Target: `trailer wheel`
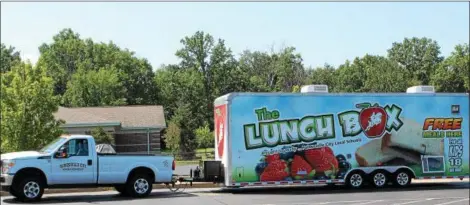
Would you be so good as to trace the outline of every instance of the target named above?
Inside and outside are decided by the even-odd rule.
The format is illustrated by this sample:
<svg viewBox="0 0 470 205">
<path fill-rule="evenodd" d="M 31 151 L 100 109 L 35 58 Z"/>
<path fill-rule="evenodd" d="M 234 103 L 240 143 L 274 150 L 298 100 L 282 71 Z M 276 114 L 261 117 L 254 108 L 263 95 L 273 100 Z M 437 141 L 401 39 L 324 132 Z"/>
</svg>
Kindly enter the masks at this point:
<svg viewBox="0 0 470 205">
<path fill-rule="evenodd" d="M 129 195 L 133 197 L 140 198 L 148 196 L 151 192 L 153 188 L 153 186 L 151 178 L 146 174 L 135 174 L 135 175 L 131 177 L 131 178 L 126 185 L 126 190 Z"/>
<path fill-rule="evenodd" d="M 386 171 L 379 170 L 370 175 L 371 176 L 370 180 L 374 186 L 374 187 L 378 188 L 382 188 L 386 186 L 388 182 L 388 173 L 384 172 Z"/>
<path fill-rule="evenodd" d="M 364 175 L 363 173 L 359 171 L 355 171 L 355 172 L 350 173 L 346 179 L 346 183 L 348 187 L 356 189 L 362 188 L 364 184 L 365 180 Z"/>
<path fill-rule="evenodd" d="M 406 187 L 410 185 L 411 183 L 412 176 L 411 176 L 409 171 L 402 170 L 398 170 L 393 176 L 394 180 L 394 185 L 400 187 Z"/>
</svg>

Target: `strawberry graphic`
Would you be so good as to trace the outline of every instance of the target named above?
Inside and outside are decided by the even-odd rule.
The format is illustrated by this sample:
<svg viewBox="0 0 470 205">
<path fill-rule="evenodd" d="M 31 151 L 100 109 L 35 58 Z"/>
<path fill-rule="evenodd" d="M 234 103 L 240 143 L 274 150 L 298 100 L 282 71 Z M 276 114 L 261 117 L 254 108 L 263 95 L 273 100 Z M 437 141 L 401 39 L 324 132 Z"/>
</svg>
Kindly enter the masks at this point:
<svg viewBox="0 0 470 205">
<path fill-rule="evenodd" d="M 223 104 L 225 105 L 218 106 L 214 111 L 214 118 L 216 138 L 217 142 L 217 146 L 218 154 L 219 158 L 222 158 L 224 153 L 224 142 L 225 128 L 224 128 L 226 117 L 226 109 L 227 105 Z"/>
<path fill-rule="evenodd" d="M 324 173 L 327 171 L 331 171 L 330 175 L 332 173 L 336 174 L 336 173 L 338 169 L 338 162 L 331 148 L 329 147 L 320 147 L 322 148 L 318 148 L 307 150 L 306 150 L 304 154 L 306 159 L 315 170 L 316 172 L 320 173 Z"/>
<path fill-rule="evenodd" d="M 291 164 L 291 175 L 293 178 L 298 180 L 303 179 L 312 178 L 315 174 L 315 170 L 313 170 L 311 166 L 300 156 L 299 155 L 295 155 Z"/>
<path fill-rule="evenodd" d="M 280 154 L 276 153 L 277 154 L 267 155 L 266 156 L 265 161 L 268 163 L 270 163 L 274 161 L 280 160 Z"/>
<path fill-rule="evenodd" d="M 371 108 L 369 103 L 364 103 L 362 104 L 358 104 L 357 107 L 361 107 L 363 108 L 360 113 L 359 117 L 360 125 L 366 136 L 370 138 L 374 138 L 379 137 L 383 135 L 385 131 L 385 127 L 387 122 L 387 114 L 383 107 L 379 107 L 377 103 L 373 106 Z"/>
<path fill-rule="evenodd" d="M 260 176 L 260 181 L 279 181 L 283 180 L 287 177 L 289 176 L 289 170 L 286 162 L 282 160 L 277 160 L 270 162 L 263 172 Z"/>
</svg>

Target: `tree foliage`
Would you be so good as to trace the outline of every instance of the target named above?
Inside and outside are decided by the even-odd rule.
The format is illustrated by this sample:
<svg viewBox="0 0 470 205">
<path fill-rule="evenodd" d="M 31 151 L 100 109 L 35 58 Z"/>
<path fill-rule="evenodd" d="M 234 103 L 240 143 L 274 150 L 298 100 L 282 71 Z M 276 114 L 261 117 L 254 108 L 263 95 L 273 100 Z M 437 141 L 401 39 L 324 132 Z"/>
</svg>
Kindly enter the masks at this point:
<svg viewBox="0 0 470 205">
<path fill-rule="evenodd" d="M 46 76 L 43 68 L 39 67 L 34 67 L 30 64 L 26 63 L 20 63 L 12 67 L 11 71 L 1 74 L 2 79 L 1 88 L 1 146 L 2 152 L 22 150 L 36 150 L 61 134 L 59 126 L 62 122 L 55 120 L 53 114 L 58 108 L 59 98 L 53 95 L 53 83 L 51 78 Z"/>
<path fill-rule="evenodd" d="M 89 39 L 81 39 L 79 34 L 74 32 L 70 29 L 64 29 L 54 36 L 53 43 L 41 45 L 39 49 L 41 54 L 37 64 L 47 68 L 47 74 L 54 79 L 55 90 L 55 94 L 62 96 L 67 92 L 67 85 L 72 80 L 75 73 L 80 71 L 84 74 L 90 72 L 97 72 L 100 74 L 107 74 L 98 72 L 101 70 L 114 70 L 113 79 L 117 76 L 117 80 L 125 89 L 124 97 L 129 105 L 141 104 L 156 104 L 156 88 L 153 81 L 154 75 L 152 68 L 146 59 L 140 59 L 134 56 L 134 53 L 126 49 L 122 49 L 112 42 L 107 43 L 96 43 Z M 97 99 L 100 102 L 113 102 L 113 101 Z M 80 96 L 75 96 L 74 98 L 80 98 Z M 106 104 L 110 106 L 115 104 Z M 104 95 L 101 97 L 108 97 Z"/>
<path fill-rule="evenodd" d="M 71 80 L 67 84 L 67 89 L 63 98 L 63 104 L 70 107 L 108 106 L 109 105 L 114 106 L 125 105 L 127 100 L 126 95 L 126 89 L 120 81 L 117 72 L 112 69 L 104 69 L 87 71 L 83 69 L 79 69 L 76 73 L 73 74 Z"/>
<path fill-rule="evenodd" d="M 0 73 L 4 73 L 10 71 L 13 66 L 21 61 L 20 54 L 18 51 L 15 51 L 15 48 L 10 46 L 8 48 L 5 44 L 1 43 L 0 46 Z"/>
<path fill-rule="evenodd" d="M 196 140 L 199 148 L 203 148 L 206 149 L 214 146 L 214 133 L 210 131 L 208 124 L 206 123 L 204 126 L 200 127 L 197 129 L 195 131 Z"/>
<path fill-rule="evenodd" d="M 396 62 L 407 71 L 407 75 L 413 80 L 412 84 L 430 85 L 429 84 L 431 77 L 438 65 L 442 62 L 443 58 L 440 54 L 440 47 L 437 42 L 431 39 L 427 38 L 420 38 L 415 37 L 411 38 L 406 38 L 401 42 L 396 42 L 392 44 L 392 48 L 388 49 L 388 56 L 391 60 Z"/>
<path fill-rule="evenodd" d="M 96 127 L 91 131 L 91 135 L 94 137 L 96 144 L 107 144 L 114 145 L 115 140 L 113 136 L 105 131 L 102 127 Z"/>
<path fill-rule="evenodd" d="M 464 44 L 462 45 L 457 45 L 452 53 L 449 57 L 445 59 L 443 63 L 439 65 L 437 69 L 432 77 L 432 84 L 436 86 L 437 91 L 442 92 L 468 92 L 470 89 L 470 59 L 469 44 Z"/>
<path fill-rule="evenodd" d="M 181 131 L 178 125 L 178 124 L 173 121 L 170 121 L 166 130 L 166 134 L 164 136 L 167 148 L 174 154 L 178 153 L 180 149 L 181 139 Z"/>
<path fill-rule="evenodd" d="M 233 92 L 300 92 L 301 85 L 310 84 L 327 84 L 330 92 L 404 92 L 408 86 L 432 84 L 441 92 L 465 92 L 470 90 L 469 73 L 469 44 L 456 45 L 451 55 L 445 58 L 441 56 L 440 47 L 435 40 L 424 37 L 405 38 L 400 42 L 392 42 L 386 56 L 366 54 L 349 60 L 345 59 L 344 63 L 335 67 L 328 64 L 313 69 L 304 65 L 302 56 L 295 47 L 289 46 L 276 50 L 265 51 L 247 50 L 235 56 L 223 40 L 202 31 L 198 31 L 182 38 L 180 48 L 174 53 L 179 60 L 176 64 L 163 65 L 154 70 L 147 60 L 136 56 L 134 52 L 120 47 L 112 42 L 104 43 L 82 38 L 79 34 L 70 29 L 64 29 L 52 37 L 52 42 L 43 44 L 39 47 L 40 57 L 35 67 L 21 61 L 19 54 L 14 48 L 1 43 L 2 103 L 2 140 L 2 149 L 15 150 L 36 147 L 48 140 L 52 136 L 56 135 L 58 122 L 53 120 L 52 113 L 56 110 L 58 105 L 74 107 L 128 105 L 163 105 L 168 125 L 165 136 L 167 146 L 175 152 L 192 153 L 197 146 L 205 146 L 214 140 L 211 131 L 213 127 L 213 102 L 217 97 Z M 31 136 L 34 142 L 26 144 L 20 144 Z M 47 132 L 54 133 L 47 136 Z"/>
</svg>

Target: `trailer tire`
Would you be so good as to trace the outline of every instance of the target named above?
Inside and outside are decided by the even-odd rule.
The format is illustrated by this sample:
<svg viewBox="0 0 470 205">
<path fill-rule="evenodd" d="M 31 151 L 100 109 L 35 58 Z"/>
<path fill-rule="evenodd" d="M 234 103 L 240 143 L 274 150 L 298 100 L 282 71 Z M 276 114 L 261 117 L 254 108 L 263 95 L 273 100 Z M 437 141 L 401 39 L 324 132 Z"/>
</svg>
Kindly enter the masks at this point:
<svg viewBox="0 0 470 205">
<path fill-rule="evenodd" d="M 374 187 L 378 188 L 382 188 L 386 186 L 388 184 L 389 180 L 388 178 L 389 174 L 388 172 L 382 170 L 378 170 L 370 174 L 370 181 Z"/>
<path fill-rule="evenodd" d="M 129 195 L 136 198 L 140 198 L 148 196 L 152 191 L 153 187 L 153 184 L 151 178 L 147 174 L 143 174 L 137 173 L 130 178 L 126 184 L 126 190 Z"/>
<path fill-rule="evenodd" d="M 349 174 L 346 179 L 346 184 L 349 188 L 358 189 L 362 188 L 364 186 L 365 182 L 365 175 L 363 172 L 359 171 L 354 171 Z"/>
<path fill-rule="evenodd" d="M 410 185 L 411 184 L 412 176 L 410 172 L 411 171 L 403 170 L 399 170 L 393 174 L 393 182 L 396 187 L 406 187 Z"/>
<path fill-rule="evenodd" d="M 26 177 L 22 179 L 19 179 L 17 185 L 12 187 L 12 191 L 16 194 L 17 199 L 22 202 L 35 202 L 40 201 L 44 192 L 44 184 L 45 184 L 41 178 L 37 177 Z"/>
</svg>

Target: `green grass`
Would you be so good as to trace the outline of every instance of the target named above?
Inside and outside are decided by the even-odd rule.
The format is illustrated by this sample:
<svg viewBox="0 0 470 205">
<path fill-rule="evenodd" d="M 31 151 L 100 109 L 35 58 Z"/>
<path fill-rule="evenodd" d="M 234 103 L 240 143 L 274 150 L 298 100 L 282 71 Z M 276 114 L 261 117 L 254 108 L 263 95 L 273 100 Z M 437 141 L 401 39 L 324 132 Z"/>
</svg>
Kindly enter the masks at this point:
<svg viewBox="0 0 470 205">
<path fill-rule="evenodd" d="M 199 163 L 199 161 L 195 160 L 191 160 L 193 161 L 176 161 L 176 165 L 178 166 L 191 165 L 198 165 Z"/>
<path fill-rule="evenodd" d="M 191 160 L 176 160 L 176 164 L 180 166 L 183 165 L 195 165 L 199 164 L 199 160 L 209 160 L 214 159 L 214 148 L 200 149 L 202 148 L 195 150 L 196 154 L 194 155 L 196 156 L 195 159 Z M 171 151 L 169 150 L 162 150 L 160 151 L 164 154 L 171 154 Z M 178 156 L 175 157 L 178 158 Z"/>
</svg>

